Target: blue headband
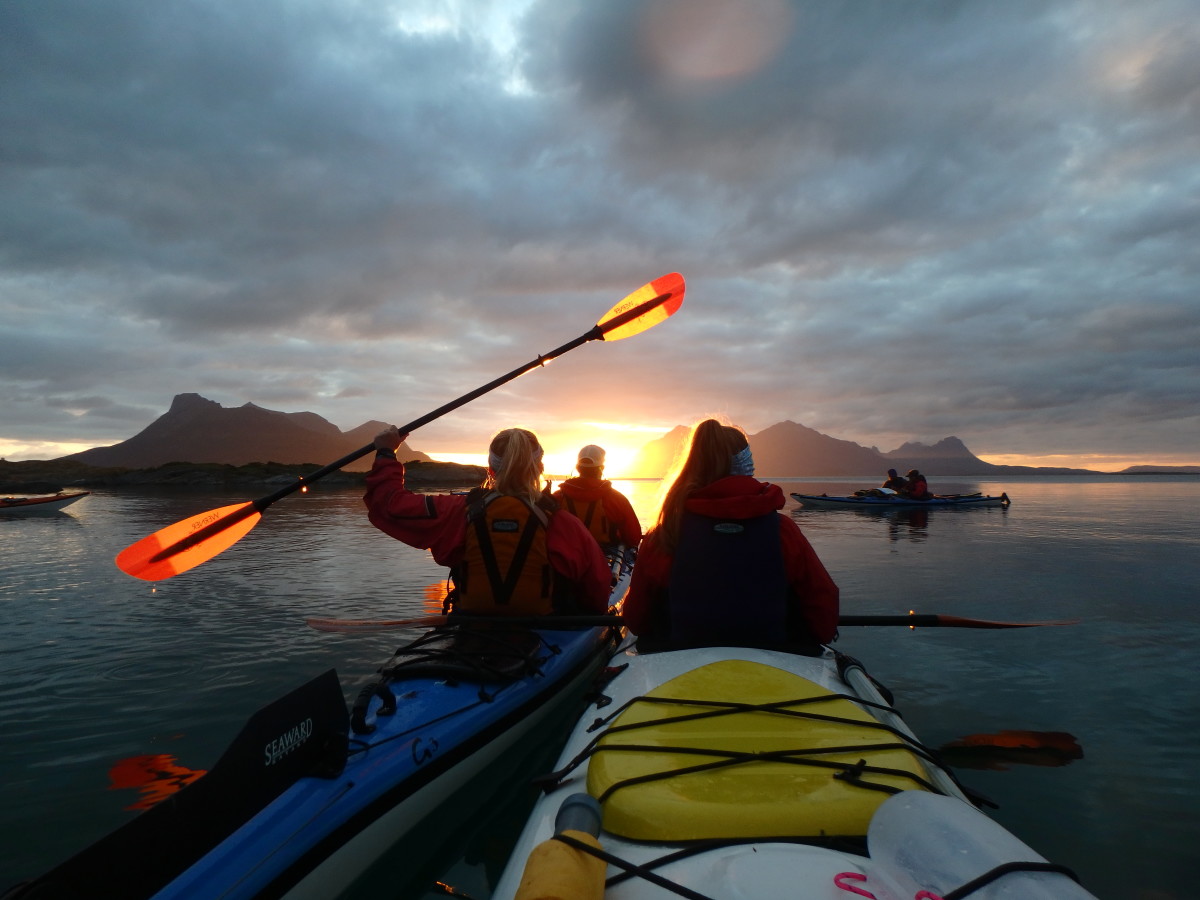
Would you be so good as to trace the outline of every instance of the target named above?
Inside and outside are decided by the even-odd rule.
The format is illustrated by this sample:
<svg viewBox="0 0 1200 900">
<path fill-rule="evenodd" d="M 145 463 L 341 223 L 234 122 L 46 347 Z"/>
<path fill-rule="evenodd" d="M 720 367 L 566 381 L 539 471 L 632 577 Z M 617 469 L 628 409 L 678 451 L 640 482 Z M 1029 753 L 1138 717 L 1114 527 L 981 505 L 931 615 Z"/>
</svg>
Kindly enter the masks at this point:
<svg viewBox="0 0 1200 900">
<path fill-rule="evenodd" d="M 745 448 L 731 457 L 730 475 L 754 476 L 754 463 L 751 450 L 748 444 Z"/>
<path fill-rule="evenodd" d="M 492 471 L 496 472 L 500 471 L 502 463 L 502 457 L 489 451 L 488 458 L 488 464 Z M 539 446 L 533 451 L 533 460 L 540 461 L 543 455 L 543 449 Z"/>
</svg>

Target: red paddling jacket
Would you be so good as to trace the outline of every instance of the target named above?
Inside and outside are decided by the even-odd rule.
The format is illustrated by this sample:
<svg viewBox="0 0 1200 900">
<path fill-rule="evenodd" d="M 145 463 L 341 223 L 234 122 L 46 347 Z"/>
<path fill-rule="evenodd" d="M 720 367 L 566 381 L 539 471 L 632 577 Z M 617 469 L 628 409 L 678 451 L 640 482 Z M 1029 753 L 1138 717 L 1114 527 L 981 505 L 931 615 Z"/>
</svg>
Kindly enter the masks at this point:
<svg viewBox="0 0 1200 900">
<path fill-rule="evenodd" d="M 379 455 L 367 477 L 367 490 L 364 498 L 370 522 L 381 531 L 411 546 L 430 551 L 435 561 L 454 570 L 463 566 L 467 556 L 468 496 L 453 494 L 418 494 L 406 489 L 404 464 L 394 459 Z M 544 530 L 544 558 L 557 576 L 572 585 L 575 602 L 582 613 L 604 613 L 607 609 L 612 574 L 599 547 L 578 518 L 560 511 L 548 512 Z M 528 612 L 522 603 L 540 604 L 542 599 L 521 596 L 505 610 L 488 610 L 522 615 Z M 541 560 L 543 551 L 539 549 L 535 560 Z"/>
<path fill-rule="evenodd" d="M 827 643 L 836 635 L 839 611 L 839 590 L 795 521 L 777 512 L 786 504 L 781 487 L 746 476 L 727 476 L 694 493 L 686 502 L 679 547 L 674 557 L 661 550 L 655 531 L 649 532 L 642 544 L 622 613 L 631 631 L 652 640 L 680 645 L 727 644 L 773 645 L 787 641 Z"/>
<path fill-rule="evenodd" d="M 907 496 L 912 499 L 923 500 L 931 499 L 933 495 L 928 491 L 928 484 L 925 476 L 919 474 L 913 478 L 911 482 L 906 482 L 906 488 Z"/>
<path fill-rule="evenodd" d="M 631 549 L 637 549 L 642 537 L 641 525 L 629 500 L 621 493 L 613 488 L 610 481 L 588 476 L 579 476 L 564 481 L 552 495 L 562 507 L 581 519 L 602 546 L 607 547 L 622 544 Z"/>
</svg>

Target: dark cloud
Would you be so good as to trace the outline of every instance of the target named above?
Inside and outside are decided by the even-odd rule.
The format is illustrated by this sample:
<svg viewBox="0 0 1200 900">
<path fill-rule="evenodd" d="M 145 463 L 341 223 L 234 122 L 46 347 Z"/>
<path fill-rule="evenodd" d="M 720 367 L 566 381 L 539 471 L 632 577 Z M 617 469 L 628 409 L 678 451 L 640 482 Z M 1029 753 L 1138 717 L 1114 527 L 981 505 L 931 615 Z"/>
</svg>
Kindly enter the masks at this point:
<svg viewBox="0 0 1200 900">
<path fill-rule="evenodd" d="M 430 441 L 475 443 L 508 415 L 546 422 L 579 418 L 583 385 L 614 385 L 585 397 L 587 419 L 672 425 L 722 410 L 753 431 L 785 419 L 882 448 L 958 434 L 975 452 L 1195 456 L 1198 343 L 1200 31 L 1188 2 L 840 3 L 702 0 L 536 0 L 512 5 L 281 2 L 14 0 L 0 5 L 0 339 L 0 387 L 7 397 L 4 441 L 113 443 L 165 410 L 173 393 L 196 391 L 224 404 L 315 410 L 346 429 L 371 418 L 410 419 L 579 335 L 607 308 L 647 279 L 678 269 L 690 283 L 686 309 L 659 332 L 573 354 L 432 426 Z"/>
</svg>

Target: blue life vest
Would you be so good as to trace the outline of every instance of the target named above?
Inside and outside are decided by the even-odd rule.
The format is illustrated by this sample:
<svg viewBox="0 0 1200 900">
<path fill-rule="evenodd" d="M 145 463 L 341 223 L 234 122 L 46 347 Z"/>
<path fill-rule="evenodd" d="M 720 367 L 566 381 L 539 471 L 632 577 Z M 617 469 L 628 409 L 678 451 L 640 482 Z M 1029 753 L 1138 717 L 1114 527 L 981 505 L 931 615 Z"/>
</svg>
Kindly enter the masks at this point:
<svg viewBox="0 0 1200 900">
<path fill-rule="evenodd" d="M 773 646 L 787 643 L 788 587 L 777 514 L 773 513 L 748 519 L 714 518 L 685 512 L 681 524 L 680 540 L 673 559 L 668 586 L 669 641 L 672 646 Z"/>
</svg>

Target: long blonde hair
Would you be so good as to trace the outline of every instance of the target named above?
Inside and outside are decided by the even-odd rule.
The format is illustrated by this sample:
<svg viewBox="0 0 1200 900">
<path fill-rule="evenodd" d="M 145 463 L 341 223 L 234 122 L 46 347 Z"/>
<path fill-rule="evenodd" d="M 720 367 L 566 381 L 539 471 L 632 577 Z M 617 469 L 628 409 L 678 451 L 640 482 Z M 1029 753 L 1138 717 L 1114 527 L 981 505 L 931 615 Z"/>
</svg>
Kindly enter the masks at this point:
<svg viewBox="0 0 1200 900">
<path fill-rule="evenodd" d="M 543 450 L 535 434 L 523 428 L 510 428 L 498 432 L 489 445 L 489 460 L 499 459 L 499 467 L 490 464 L 484 487 L 508 496 L 520 497 L 535 505 L 541 495 L 541 479 L 544 469 L 542 460 Z"/>
<path fill-rule="evenodd" d="M 673 553 L 678 544 L 681 524 L 687 499 L 696 491 L 730 474 L 732 457 L 749 445 L 743 430 L 710 418 L 699 423 L 693 428 L 673 481 L 665 494 L 654 531 L 661 547 L 668 553 Z"/>
</svg>

